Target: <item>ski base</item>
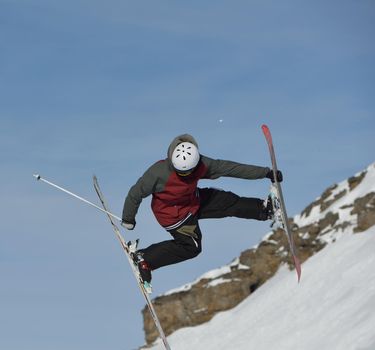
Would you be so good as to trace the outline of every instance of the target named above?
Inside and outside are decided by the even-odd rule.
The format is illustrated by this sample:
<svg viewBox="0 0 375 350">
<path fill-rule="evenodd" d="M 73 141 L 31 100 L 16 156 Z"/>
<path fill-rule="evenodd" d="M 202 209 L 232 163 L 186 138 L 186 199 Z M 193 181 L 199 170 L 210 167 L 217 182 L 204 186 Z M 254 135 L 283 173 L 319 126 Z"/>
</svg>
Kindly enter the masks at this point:
<svg viewBox="0 0 375 350">
<path fill-rule="evenodd" d="M 267 125 L 262 125 L 262 130 L 266 139 L 268 145 L 272 166 L 275 181 L 273 185 L 273 189 L 274 193 L 277 198 L 277 203 L 280 207 L 280 212 L 281 214 L 280 221 L 287 236 L 290 250 L 293 260 L 297 275 L 298 282 L 300 281 L 301 275 L 301 265 L 296 253 L 295 245 L 291 229 L 290 230 L 286 208 L 283 197 L 282 189 L 280 184 L 277 180 L 277 171 L 278 171 L 275 153 L 273 145 L 272 135 Z"/>
<path fill-rule="evenodd" d="M 131 266 L 133 274 L 137 280 L 137 283 L 144 297 L 150 313 L 156 327 L 158 331 L 160 337 L 166 350 L 171 350 L 169 343 L 168 344 L 167 338 L 162 328 L 154 307 L 147 291 L 148 287 L 140 278 L 138 268 L 134 264 L 131 254 L 130 249 L 128 245 L 122 236 L 118 227 L 114 222 L 111 216 L 107 214 L 110 221 L 113 229 L 117 237 L 118 238 Z M 100 189 L 98 181 L 94 175 L 93 179 L 94 187 L 102 205 L 105 211 L 108 212 L 108 208 L 104 199 L 104 197 Z M 130 244 L 132 249 L 136 249 L 139 241 L 137 239 L 134 244 Z"/>
<path fill-rule="evenodd" d="M 66 193 L 71 196 L 107 214 L 113 229 L 121 245 L 131 267 L 134 275 L 137 280 L 137 283 L 144 297 L 153 320 L 166 350 L 171 350 L 168 342 L 152 303 L 147 291 L 151 287 L 147 284 L 145 285 L 139 278 L 137 274 L 138 269 L 134 265 L 131 255 L 130 249 L 128 245 L 123 238 L 117 225 L 115 224 L 114 219 L 115 219 L 121 222 L 121 218 L 113 214 L 109 211 L 104 199 L 104 197 L 100 189 L 97 178 L 95 176 L 93 177 L 94 187 L 102 205 L 102 207 L 99 206 L 78 195 L 43 178 L 38 173 L 33 175 L 37 180 L 45 183 L 61 191 Z M 136 247 L 138 244 L 138 239 L 136 242 Z"/>
</svg>

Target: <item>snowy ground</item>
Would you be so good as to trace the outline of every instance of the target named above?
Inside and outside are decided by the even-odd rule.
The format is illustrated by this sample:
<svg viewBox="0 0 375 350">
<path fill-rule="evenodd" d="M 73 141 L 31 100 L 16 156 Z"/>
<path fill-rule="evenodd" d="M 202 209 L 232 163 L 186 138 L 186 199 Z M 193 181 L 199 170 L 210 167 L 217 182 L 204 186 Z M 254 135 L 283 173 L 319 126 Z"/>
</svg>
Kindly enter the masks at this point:
<svg viewBox="0 0 375 350">
<path fill-rule="evenodd" d="M 314 350 L 375 350 L 375 226 L 361 234 L 344 233 L 336 242 L 331 244 L 303 264 L 302 281 L 297 285 L 295 272 L 282 268 L 273 278 L 235 308 L 217 315 L 208 323 L 195 327 L 181 329 L 172 334 L 168 339 L 173 350 L 211 350 L 226 349 L 247 350 L 251 349 L 262 350 L 289 350 L 293 349 Z M 164 349 L 160 344 L 151 349 Z"/>
<path fill-rule="evenodd" d="M 360 183 L 354 190 L 350 190 L 348 180 L 345 180 L 337 184 L 330 196 L 325 199 L 326 202 L 332 199 L 341 192 L 346 191 L 345 195 L 335 201 L 324 210 L 320 210 L 320 202 L 311 208 L 311 212 L 307 215 L 298 215 L 294 216 L 293 221 L 300 227 L 306 226 L 318 222 L 326 216 L 329 211 L 332 214 L 338 214 L 338 219 L 334 224 L 338 226 L 349 222 L 353 227 L 357 225 L 357 214 L 351 214 L 353 204 L 357 198 L 360 198 L 371 192 L 375 192 L 375 162 L 366 168 L 366 175 Z M 214 284 L 218 282 L 213 279 L 217 279 L 221 276 L 229 273 L 234 266 L 238 269 L 248 269 L 248 267 L 241 265 L 238 258 L 229 264 L 207 272 L 192 282 L 168 291 L 163 295 L 169 295 L 175 293 L 189 290 L 195 284 L 204 279 L 212 279 Z M 338 239 L 346 232 L 352 232 L 352 229 L 336 231 L 329 226 L 321 233 L 319 238 L 322 242 L 330 244 Z M 274 233 L 270 230 L 261 241 L 268 241 L 269 237 Z M 357 173 L 356 176 L 358 176 L 362 173 Z"/>
</svg>

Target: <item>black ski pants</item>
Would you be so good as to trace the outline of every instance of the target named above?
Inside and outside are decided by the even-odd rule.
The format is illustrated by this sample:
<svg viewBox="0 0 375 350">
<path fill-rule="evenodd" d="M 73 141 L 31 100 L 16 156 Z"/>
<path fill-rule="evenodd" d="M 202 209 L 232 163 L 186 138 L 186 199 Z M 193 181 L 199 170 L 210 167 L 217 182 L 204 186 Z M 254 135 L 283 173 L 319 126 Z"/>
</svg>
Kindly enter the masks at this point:
<svg viewBox="0 0 375 350">
<path fill-rule="evenodd" d="M 199 193 L 201 202 L 199 211 L 194 215 L 191 216 L 178 227 L 168 231 L 172 235 L 173 239 L 154 244 L 144 249 L 140 250 L 143 254 L 144 259 L 150 266 L 152 270 L 168 265 L 174 264 L 189 259 L 196 257 L 202 250 L 201 242 L 202 236 L 198 221 L 202 219 L 232 217 L 260 220 L 267 220 L 267 215 L 263 212 L 262 199 L 254 198 L 241 197 L 231 192 L 210 188 L 199 189 Z"/>
</svg>

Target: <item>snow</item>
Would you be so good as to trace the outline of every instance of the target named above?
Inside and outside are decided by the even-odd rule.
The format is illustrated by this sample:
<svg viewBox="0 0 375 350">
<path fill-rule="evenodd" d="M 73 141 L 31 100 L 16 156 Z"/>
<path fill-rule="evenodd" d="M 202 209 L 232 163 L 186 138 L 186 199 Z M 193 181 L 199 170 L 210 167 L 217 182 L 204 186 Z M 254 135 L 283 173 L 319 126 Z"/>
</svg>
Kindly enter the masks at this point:
<svg viewBox="0 0 375 350">
<path fill-rule="evenodd" d="M 366 175 L 359 185 L 351 191 L 349 189 L 349 185 L 347 180 L 340 182 L 325 201 L 326 202 L 333 199 L 337 195 L 343 191 L 347 192 L 344 196 L 337 200 L 325 210 L 321 213 L 319 205 L 313 207 L 310 214 L 308 216 L 302 215 L 297 215 L 294 217 L 294 221 L 298 226 L 303 227 L 321 219 L 329 212 L 338 213 L 339 215 L 339 224 L 345 221 L 352 222 L 356 219 L 350 214 L 351 208 L 344 208 L 346 206 L 354 203 L 355 199 L 365 196 L 367 193 L 375 191 L 375 162 L 366 169 Z M 356 176 L 360 176 L 359 172 Z"/>
<path fill-rule="evenodd" d="M 229 283 L 233 281 L 233 279 L 229 279 L 219 278 L 217 279 L 216 279 L 212 281 L 207 284 L 207 288 L 210 287 L 214 287 L 221 284 L 225 283 Z"/>
<path fill-rule="evenodd" d="M 225 283 L 232 280 L 225 280 L 220 277 L 231 272 L 232 268 L 241 269 L 249 269 L 249 267 L 240 263 L 239 258 L 235 258 L 229 265 L 225 265 L 219 268 L 211 270 L 202 275 L 193 282 L 189 283 L 177 288 L 170 290 L 163 294 L 163 296 L 171 295 L 172 294 L 181 292 L 185 292 L 189 291 L 192 287 L 200 281 L 204 279 L 211 280 L 219 279 L 221 281 L 213 281 L 209 282 L 208 286 L 213 286 L 221 283 Z"/>
<path fill-rule="evenodd" d="M 335 225 L 339 225 L 345 222 L 349 222 L 353 224 L 356 222 L 356 216 L 351 214 L 352 208 L 350 205 L 354 203 L 355 199 L 363 196 L 370 192 L 375 192 L 375 162 L 367 167 L 365 176 L 358 186 L 351 191 L 349 189 L 349 185 L 348 180 L 341 181 L 332 191 L 329 197 L 324 200 L 326 202 L 335 198 L 335 196 L 343 191 L 347 191 L 345 195 L 334 202 L 325 210 L 321 213 L 319 205 L 314 206 L 308 216 L 302 215 L 295 215 L 294 222 L 300 227 L 302 227 L 318 221 L 326 216 L 328 212 L 336 213 L 340 216 Z M 232 263 L 207 272 L 192 282 L 166 292 L 164 296 L 180 292 L 187 292 L 196 284 L 203 279 L 214 280 L 219 279 L 224 275 L 230 272 L 232 268 L 241 269 L 248 269 L 250 267 L 240 264 L 238 257 Z M 344 231 L 332 231 L 329 226 L 325 230 L 329 233 L 322 232 L 320 240 L 326 243 L 332 243 L 342 235 Z M 269 231 L 262 240 L 275 245 L 279 243 L 270 239 L 274 231 Z M 214 285 L 215 281 L 211 281 L 210 286 Z M 358 173 L 354 176 L 358 176 L 362 173 Z M 286 250 L 284 254 L 289 254 Z"/>
<path fill-rule="evenodd" d="M 295 349 L 312 350 L 331 350 L 335 349 L 356 350 L 375 350 L 375 226 L 360 234 L 353 234 L 353 226 L 349 226 L 344 229 L 328 231 L 322 238 L 328 243 L 327 247 L 306 261 L 303 265 L 302 281 L 297 285 L 294 271 L 290 271 L 284 266 L 280 268 L 276 275 L 241 303 L 231 310 L 217 314 L 211 321 L 195 327 L 179 329 L 167 338 L 173 350 L 202 349 L 206 350 L 227 349 L 245 350 L 249 349 L 266 350 L 272 349 L 285 350 Z M 339 214 L 339 223 L 346 222 L 356 223 L 356 217 L 349 212 L 353 209 L 347 206 L 353 204 L 356 198 L 362 197 L 371 192 L 375 192 L 375 163 L 367 168 L 366 176 L 357 187 L 349 191 L 348 181 L 340 182 L 327 200 L 331 200 L 345 189 L 347 192 L 322 213 L 319 206 L 315 206 L 307 217 L 298 215 L 293 220 L 300 226 L 308 225 L 321 219 L 330 211 Z M 230 264 L 208 272 L 192 283 L 167 293 L 170 294 L 177 291 L 188 290 L 201 279 L 210 279 L 207 288 L 218 284 L 231 282 L 223 277 L 232 268 L 243 268 L 237 259 Z M 164 349 L 160 342 L 149 349 Z M 270 232 L 263 239 L 269 239 Z"/>
<path fill-rule="evenodd" d="M 295 272 L 282 267 L 273 278 L 235 308 L 218 314 L 209 322 L 199 326 L 180 329 L 167 338 L 173 350 L 202 349 L 206 350 L 229 349 L 243 350 L 248 349 L 267 350 L 271 349 L 286 350 L 294 349 L 315 350 L 343 349 L 348 350 L 375 350 L 375 226 L 363 233 L 353 235 L 349 229 L 342 234 L 340 239 L 333 243 L 305 262 L 303 266 L 303 277 L 300 284 L 296 284 Z M 162 345 L 158 344 L 150 349 L 163 349 Z"/>
</svg>

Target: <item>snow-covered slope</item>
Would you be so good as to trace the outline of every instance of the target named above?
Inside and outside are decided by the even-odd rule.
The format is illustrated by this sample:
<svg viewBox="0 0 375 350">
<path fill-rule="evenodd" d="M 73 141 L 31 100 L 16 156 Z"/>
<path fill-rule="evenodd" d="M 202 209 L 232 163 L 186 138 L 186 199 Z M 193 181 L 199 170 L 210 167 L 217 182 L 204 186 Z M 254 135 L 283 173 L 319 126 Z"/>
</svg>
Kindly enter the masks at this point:
<svg viewBox="0 0 375 350">
<path fill-rule="evenodd" d="M 353 213 L 353 206 L 356 202 L 356 200 L 364 197 L 370 193 L 375 192 L 375 164 L 371 164 L 365 171 L 358 173 L 354 176 L 333 186 L 326 191 L 323 196 L 318 198 L 301 214 L 295 216 L 293 220 L 299 227 L 308 226 L 315 222 L 318 222 L 326 217 L 328 213 L 337 214 L 339 219 L 334 223 L 336 227 L 349 225 L 354 227 L 358 225 L 358 213 Z M 336 239 L 342 230 L 333 230 L 328 226 L 325 231 L 330 234 L 325 236 L 323 231 L 319 238 L 329 243 Z"/>
<path fill-rule="evenodd" d="M 353 185 L 349 179 L 342 181 L 328 189 L 322 196 L 317 198 L 313 203 L 300 214 L 293 217 L 293 223 L 301 228 L 317 223 L 325 218 L 328 214 L 333 215 L 337 215 L 338 219 L 334 223 L 335 227 L 328 225 L 319 235 L 319 241 L 326 243 L 330 243 L 336 240 L 345 232 L 353 232 L 353 228 L 358 224 L 358 214 L 352 214 L 353 209 L 353 205 L 356 199 L 364 197 L 368 193 L 375 192 L 375 163 L 369 166 L 365 171 L 356 174 L 350 179 L 359 179 L 358 185 Z M 167 295 L 183 291 L 188 291 L 194 285 L 205 279 L 215 280 L 228 273 L 234 266 L 238 269 L 248 269 L 248 267 L 240 264 L 238 257 L 229 264 L 207 272 L 192 282 L 175 289 L 169 291 L 164 295 Z M 263 236 L 262 242 L 268 241 L 272 231 Z M 349 230 L 338 229 L 342 227 L 349 227 Z M 286 250 L 284 254 L 289 254 Z"/>
<path fill-rule="evenodd" d="M 285 268 L 280 269 L 274 277 L 234 309 L 216 315 L 210 322 L 196 327 L 180 329 L 168 338 L 173 350 L 182 350 L 199 349 L 210 350 L 227 349 L 246 350 L 250 349 L 265 350 L 275 349 L 282 350 L 300 349 L 307 350 L 375 350 L 375 226 L 365 232 L 357 235 L 343 234 L 340 240 L 328 246 L 303 264 L 304 276 L 300 284 L 296 283 L 295 274 Z M 160 344 L 150 349 L 164 349 Z"/>
<path fill-rule="evenodd" d="M 173 350 L 194 349 L 239 349 L 278 349 L 329 350 L 338 349 L 375 350 L 375 228 L 372 216 L 368 225 L 368 216 L 362 215 L 373 200 L 375 189 L 375 164 L 372 164 L 363 172 L 330 188 L 301 214 L 294 217 L 292 222 L 302 230 L 301 237 L 309 233 L 303 233 L 303 227 L 310 227 L 326 221 L 318 236 L 319 240 L 328 244 L 325 248 L 309 259 L 303 265 L 303 275 L 300 284 L 296 283 L 295 273 L 282 266 L 274 276 L 235 308 L 218 314 L 207 323 L 193 327 L 180 329 L 168 337 Z M 239 262 L 235 260 L 230 265 L 207 273 L 192 284 L 203 278 L 213 278 L 213 282 Z M 360 224 L 360 216 L 365 218 L 368 229 L 359 234 L 354 234 Z M 360 199 L 371 193 L 371 200 L 361 207 Z M 335 216 L 334 220 L 327 223 L 327 215 Z M 189 290 L 192 285 L 185 285 L 182 290 Z M 150 349 L 164 349 L 160 344 Z M 266 234 L 264 241 L 269 240 Z"/>
</svg>

